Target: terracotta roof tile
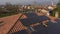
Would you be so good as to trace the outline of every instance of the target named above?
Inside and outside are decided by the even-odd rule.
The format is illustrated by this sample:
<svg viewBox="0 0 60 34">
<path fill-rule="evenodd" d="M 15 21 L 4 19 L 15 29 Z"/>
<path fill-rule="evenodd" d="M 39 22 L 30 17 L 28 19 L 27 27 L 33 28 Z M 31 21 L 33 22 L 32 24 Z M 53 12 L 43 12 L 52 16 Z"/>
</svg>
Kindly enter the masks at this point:
<svg viewBox="0 0 60 34">
<path fill-rule="evenodd" d="M 24 30 L 28 29 L 22 24 L 20 20 L 18 20 L 14 26 L 8 33 L 10 34 L 16 32 L 23 30 Z"/>
<path fill-rule="evenodd" d="M 7 16 L 9 17 L 0 18 L 0 21 L 3 21 L 5 24 L 1 26 L 0 27 L 0 34 L 7 34 L 7 33 L 11 28 L 21 15 L 22 14 L 16 14 L 18 15 Z"/>
</svg>

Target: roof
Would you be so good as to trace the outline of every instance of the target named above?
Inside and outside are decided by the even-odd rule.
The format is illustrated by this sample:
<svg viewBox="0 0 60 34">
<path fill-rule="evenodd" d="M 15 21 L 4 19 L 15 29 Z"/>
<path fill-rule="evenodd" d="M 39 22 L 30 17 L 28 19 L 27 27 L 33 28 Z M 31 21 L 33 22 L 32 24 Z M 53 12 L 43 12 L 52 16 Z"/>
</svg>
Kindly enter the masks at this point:
<svg viewBox="0 0 60 34">
<path fill-rule="evenodd" d="M 16 23 L 10 30 L 7 34 L 11 34 L 22 30 L 26 30 L 27 28 L 22 24 L 20 20 L 19 19 Z"/>
<path fill-rule="evenodd" d="M 0 26 L 0 34 L 7 34 L 7 33 L 15 23 L 21 15 L 22 14 L 19 14 L 15 15 L 9 16 L 1 18 L 0 17 L 0 21 L 3 21 L 4 25 Z"/>
<path fill-rule="evenodd" d="M 37 14 L 24 14 L 22 17 L 22 14 L 19 14 L 6 17 L 0 18 L 0 21 L 3 21 L 4 24 L 1 26 L 0 27 L 0 34 L 2 34 L 13 33 L 19 31 L 24 30 L 24 28 L 26 28 L 22 23 L 20 19 L 21 18 L 22 19 L 29 18 L 33 17 L 34 19 L 34 16 L 42 16 L 42 15 L 35 13 Z M 49 17 L 51 18 L 50 15 Z M 32 20 L 31 19 L 31 21 L 32 21 Z"/>
</svg>

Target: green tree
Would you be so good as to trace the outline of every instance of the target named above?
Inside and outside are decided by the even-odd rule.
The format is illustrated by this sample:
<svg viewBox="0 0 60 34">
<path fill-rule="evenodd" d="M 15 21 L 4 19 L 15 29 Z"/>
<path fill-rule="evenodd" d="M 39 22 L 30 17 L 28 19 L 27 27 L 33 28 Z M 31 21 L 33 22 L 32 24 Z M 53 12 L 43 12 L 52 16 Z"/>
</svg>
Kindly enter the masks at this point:
<svg viewBox="0 0 60 34">
<path fill-rule="evenodd" d="M 60 3 L 58 3 L 57 6 L 57 8 L 52 11 L 54 11 L 54 15 L 57 11 L 59 15 L 60 14 Z M 60 17 L 60 16 L 59 16 L 59 17 Z"/>
</svg>

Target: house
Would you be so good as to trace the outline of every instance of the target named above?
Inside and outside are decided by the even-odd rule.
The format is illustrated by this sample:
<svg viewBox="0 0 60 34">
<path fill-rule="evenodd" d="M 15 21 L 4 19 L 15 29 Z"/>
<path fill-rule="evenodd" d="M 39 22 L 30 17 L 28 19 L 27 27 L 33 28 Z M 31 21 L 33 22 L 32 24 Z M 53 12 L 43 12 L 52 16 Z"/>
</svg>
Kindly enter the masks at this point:
<svg viewBox="0 0 60 34">
<path fill-rule="evenodd" d="M 51 5 L 47 7 L 49 8 L 48 9 L 53 10 L 57 7 L 54 5 L 53 6 Z"/>
<path fill-rule="evenodd" d="M 34 14 L 32 13 L 32 14 L 27 14 L 27 15 L 26 14 L 16 14 L 17 15 L 7 16 L 7 17 L 0 18 L 0 22 L 2 22 L 3 24 L 1 24 L 1 26 L 0 26 L 0 34 L 11 34 L 22 30 L 27 30 L 27 31 L 30 34 L 30 32 L 29 29 L 24 24 L 29 25 L 30 21 L 31 23 L 34 23 L 34 24 L 40 22 L 40 20 L 42 20 L 42 19 L 44 20 L 47 19 L 48 19 L 43 16 L 43 17 L 40 18 L 41 15 L 39 17 L 38 14 L 36 14 L 35 13 Z M 49 16 L 49 18 L 51 18 L 53 20 L 55 19 L 54 17 L 53 18 Z M 36 17 L 38 17 L 37 19 Z M 45 30 L 42 30 L 45 31 Z M 20 20 L 20 19 L 22 19 Z M 24 20 L 26 20 L 24 21 Z M 27 19 L 26 19 L 27 18 Z M 36 18 L 36 19 L 35 19 Z M 3 21 L 3 22 L 2 22 Z M 24 24 L 23 23 L 24 23 Z M 32 24 L 33 25 L 33 24 Z M 41 32 L 40 33 L 41 33 Z M 59 32 L 60 33 L 60 32 Z"/>
<path fill-rule="evenodd" d="M 56 7 L 56 5 L 54 5 L 53 0 L 51 2 L 52 4 L 48 6 L 49 11 L 50 10 L 54 10 Z"/>
</svg>

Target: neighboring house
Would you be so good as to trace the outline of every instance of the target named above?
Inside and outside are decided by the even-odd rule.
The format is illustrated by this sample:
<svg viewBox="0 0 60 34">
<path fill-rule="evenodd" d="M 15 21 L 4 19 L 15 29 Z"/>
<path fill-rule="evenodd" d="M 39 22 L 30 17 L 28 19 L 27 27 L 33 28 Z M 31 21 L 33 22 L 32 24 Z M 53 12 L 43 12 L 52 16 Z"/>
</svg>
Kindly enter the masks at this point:
<svg viewBox="0 0 60 34">
<path fill-rule="evenodd" d="M 49 11 L 50 10 L 54 10 L 56 7 L 56 5 L 51 6 L 53 5 L 48 6 Z"/>
<path fill-rule="evenodd" d="M 51 5 L 48 6 L 48 9 L 53 10 L 56 8 L 56 4 L 55 6 L 53 0 L 51 0 Z"/>
</svg>

